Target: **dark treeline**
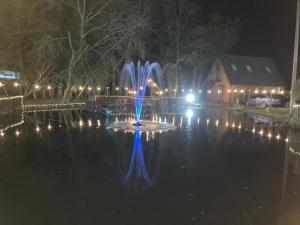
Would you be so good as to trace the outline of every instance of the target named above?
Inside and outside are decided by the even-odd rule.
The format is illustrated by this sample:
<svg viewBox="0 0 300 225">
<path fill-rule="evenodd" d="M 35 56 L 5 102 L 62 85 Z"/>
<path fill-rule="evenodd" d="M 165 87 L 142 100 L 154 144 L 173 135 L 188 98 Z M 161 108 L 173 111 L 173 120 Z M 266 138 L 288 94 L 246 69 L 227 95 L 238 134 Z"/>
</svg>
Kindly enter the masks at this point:
<svg viewBox="0 0 300 225">
<path fill-rule="evenodd" d="M 110 86 L 113 91 L 117 84 L 120 70 L 125 62 L 141 60 L 159 61 L 163 69 L 166 82 L 169 88 L 175 88 L 185 85 L 196 88 L 202 84 L 210 64 L 216 58 L 221 56 L 234 46 L 238 39 L 239 20 L 218 14 L 204 16 L 204 8 L 190 0 L 57 0 L 1 0 L 0 19 L 1 34 L 0 39 L 0 59 L 1 69 L 20 71 L 22 78 L 22 93 L 26 96 L 31 95 L 35 90 L 34 84 L 38 84 L 42 87 L 49 84 L 63 87 L 63 101 L 69 101 L 74 89 L 81 85 L 82 89 L 78 91 L 77 96 L 81 95 L 85 87 L 100 87 Z"/>
</svg>

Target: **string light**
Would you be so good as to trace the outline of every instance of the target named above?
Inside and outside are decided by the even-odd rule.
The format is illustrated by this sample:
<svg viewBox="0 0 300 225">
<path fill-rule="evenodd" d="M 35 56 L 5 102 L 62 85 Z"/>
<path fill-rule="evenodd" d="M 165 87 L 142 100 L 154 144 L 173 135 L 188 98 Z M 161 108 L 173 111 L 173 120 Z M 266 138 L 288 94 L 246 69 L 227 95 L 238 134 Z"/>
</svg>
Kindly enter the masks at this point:
<svg viewBox="0 0 300 225">
<path fill-rule="evenodd" d="M 47 127 L 49 131 L 53 128 L 52 127 L 51 124 L 48 124 L 48 127 Z"/>
<path fill-rule="evenodd" d="M 40 87 L 37 83 L 35 86 L 35 89 L 39 89 Z"/>
<path fill-rule="evenodd" d="M 14 86 L 17 87 L 19 86 L 19 83 L 18 82 L 14 82 Z"/>
<path fill-rule="evenodd" d="M 4 85 L 1 81 L 0 83 L 0 87 L 3 87 Z"/>
<path fill-rule="evenodd" d="M 39 126 L 36 127 L 36 132 L 39 132 L 40 130 Z"/>
<path fill-rule="evenodd" d="M 20 135 L 20 132 L 17 130 L 16 129 L 15 134 L 17 137 Z"/>
<path fill-rule="evenodd" d="M 6 136 L 5 135 L 5 134 L 2 130 L 0 133 L 1 138 L 2 137 Z"/>
<path fill-rule="evenodd" d="M 52 88 L 49 84 L 47 87 L 48 90 L 51 90 Z M 74 88 L 75 90 L 75 87 Z"/>
<path fill-rule="evenodd" d="M 262 128 L 259 133 L 261 136 L 262 136 L 264 132 Z"/>
</svg>

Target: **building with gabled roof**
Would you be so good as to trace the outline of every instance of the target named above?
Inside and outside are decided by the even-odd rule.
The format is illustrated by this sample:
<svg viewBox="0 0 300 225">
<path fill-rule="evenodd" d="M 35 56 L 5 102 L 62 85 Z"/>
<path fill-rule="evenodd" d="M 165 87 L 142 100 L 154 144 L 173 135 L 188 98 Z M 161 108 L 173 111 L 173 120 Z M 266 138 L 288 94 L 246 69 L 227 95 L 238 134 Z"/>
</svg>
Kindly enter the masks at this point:
<svg viewBox="0 0 300 225">
<path fill-rule="evenodd" d="M 211 100 L 229 102 L 233 102 L 239 99 L 246 99 L 246 97 L 252 94 L 256 94 L 261 93 L 265 94 L 270 93 L 283 93 L 285 89 L 285 85 L 281 78 L 279 73 L 272 59 L 273 58 L 243 56 L 231 55 L 227 55 L 223 57 L 216 59 L 212 66 L 212 67 L 208 76 L 207 88 L 209 89 L 208 99 Z"/>
</svg>

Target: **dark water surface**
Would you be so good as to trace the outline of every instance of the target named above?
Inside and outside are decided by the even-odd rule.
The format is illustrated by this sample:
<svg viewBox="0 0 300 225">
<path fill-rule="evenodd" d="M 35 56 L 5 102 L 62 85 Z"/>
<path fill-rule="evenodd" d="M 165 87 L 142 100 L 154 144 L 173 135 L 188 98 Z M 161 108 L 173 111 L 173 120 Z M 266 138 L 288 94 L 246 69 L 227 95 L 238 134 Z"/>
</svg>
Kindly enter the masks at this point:
<svg viewBox="0 0 300 225">
<path fill-rule="evenodd" d="M 136 225 L 177 225 L 192 224 L 215 225 L 276 225 L 300 225 L 300 200 L 299 157 L 288 152 L 284 141 L 279 141 L 274 138 L 269 139 L 251 132 L 252 125 L 241 117 L 224 112 L 209 114 L 204 112 L 200 115 L 195 115 L 189 123 L 184 115 L 182 125 L 180 116 L 176 117 L 177 128 L 167 132 L 141 135 L 142 152 L 137 153 L 137 163 L 131 172 L 131 179 L 126 179 L 132 158 L 135 134 L 120 131 L 116 132 L 105 128 L 114 118 L 107 118 L 87 113 L 73 112 L 24 114 L 25 124 L 7 130 L 4 137 L 0 138 L 0 224 L 7 225 Z M 143 169 L 147 171 L 138 178 L 137 174 Z M 241 121 L 242 129 L 236 128 Z M 167 120 L 172 122 L 172 117 L 168 116 Z M 151 180 L 150 185 L 145 176 Z M 229 120 L 229 126 L 224 125 Z M 17 137 L 16 131 L 20 132 Z M 277 134 L 274 130 L 273 136 Z"/>
</svg>

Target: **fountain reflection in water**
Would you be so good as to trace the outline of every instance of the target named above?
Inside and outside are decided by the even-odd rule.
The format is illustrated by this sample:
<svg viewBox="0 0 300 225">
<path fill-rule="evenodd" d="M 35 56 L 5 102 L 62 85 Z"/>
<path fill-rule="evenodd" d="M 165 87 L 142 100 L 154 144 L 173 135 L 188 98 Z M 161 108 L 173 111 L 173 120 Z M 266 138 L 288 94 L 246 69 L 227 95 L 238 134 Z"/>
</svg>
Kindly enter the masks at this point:
<svg viewBox="0 0 300 225">
<path fill-rule="evenodd" d="M 153 182 L 150 178 L 146 169 L 143 153 L 141 137 L 141 132 L 136 132 L 135 135 L 133 150 L 130 163 L 127 174 L 126 175 L 124 179 L 124 184 L 127 188 L 136 190 L 144 190 L 149 187 L 153 186 Z"/>
</svg>

